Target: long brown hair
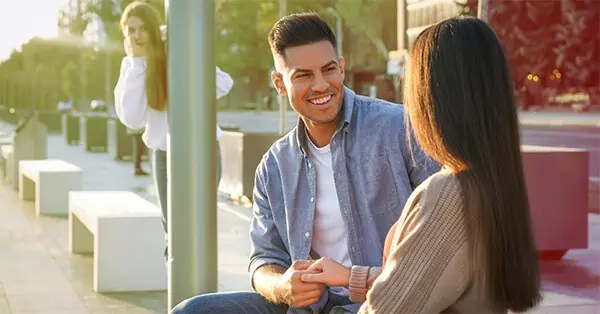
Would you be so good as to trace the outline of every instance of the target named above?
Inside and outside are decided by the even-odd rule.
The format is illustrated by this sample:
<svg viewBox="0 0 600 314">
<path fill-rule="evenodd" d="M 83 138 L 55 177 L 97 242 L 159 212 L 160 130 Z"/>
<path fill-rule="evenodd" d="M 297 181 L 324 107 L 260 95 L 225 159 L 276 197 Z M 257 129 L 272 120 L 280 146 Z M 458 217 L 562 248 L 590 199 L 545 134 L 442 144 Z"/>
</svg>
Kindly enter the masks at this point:
<svg viewBox="0 0 600 314">
<path fill-rule="evenodd" d="M 138 1 L 134 1 L 127 6 L 124 11 L 121 18 L 120 25 L 123 32 L 125 31 L 127 20 L 131 17 L 137 17 L 143 22 L 149 34 L 149 49 L 147 49 L 146 89 L 146 93 L 149 107 L 158 110 L 165 110 L 167 103 L 167 65 L 165 45 L 161 37 L 160 25 L 162 24 L 162 18 L 156 9 L 150 5 L 146 3 Z"/>
<path fill-rule="evenodd" d="M 462 189 L 465 213 L 468 219 L 470 251 L 474 262 L 474 278 L 480 282 L 490 296 L 497 310 L 521 312 L 533 307 L 541 300 L 539 265 L 532 229 L 521 158 L 517 113 L 511 75 L 502 45 L 492 28 L 483 21 L 473 18 L 452 18 L 424 30 L 418 37 L 410 54 L 405 92 L 409 126 L 424 151 L 437 161 L 456 172 Z"/>
</svg>

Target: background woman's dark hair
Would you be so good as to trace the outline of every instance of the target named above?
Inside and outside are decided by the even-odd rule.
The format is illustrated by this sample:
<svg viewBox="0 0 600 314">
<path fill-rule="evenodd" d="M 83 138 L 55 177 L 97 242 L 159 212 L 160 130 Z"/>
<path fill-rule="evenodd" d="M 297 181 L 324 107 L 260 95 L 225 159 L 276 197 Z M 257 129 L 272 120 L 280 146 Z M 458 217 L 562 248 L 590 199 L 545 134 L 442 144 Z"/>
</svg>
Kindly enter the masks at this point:
<svg viewBox="0 0 600 314">
<path fill-rule="evenodd" d="M 522 166 L 517 111 L 509 67 L 500 41 L 490 26 L 481 20 L 473 18 L 452 18 L 424 30 L 417 38 L 410 56 L 405 94 L 408 118 L 415 136 L 424 151 L 437 161 L 456 172 L 462 188 L 465 213 L 468 218 L 470 251 L 475 262 L 474 278 L 481 279 L 497 310 L 521 312 L 533 307 L 541 300 L 539 265 L 532 230 L 527 194 Z"/>
<path fill-rule="evenodd" d="M 149 36 L 149 46 L 147 59 L 146 80 L 146 91 L 148 102 L 148 106 L 157 110 L 165 110 L 167 102 L 167 69 L 166 50 L 165 45 L 161 37 L 161 32 L 160 27 L 162 23 L 162 19 L 157 10 L 149 4 L 139 1 L 134 1 L 125 8 L 120 21 L 121 29 L 125 31 L 127 20 L 131 17 L 137 17 L 143 22 Z"/>
</svg>

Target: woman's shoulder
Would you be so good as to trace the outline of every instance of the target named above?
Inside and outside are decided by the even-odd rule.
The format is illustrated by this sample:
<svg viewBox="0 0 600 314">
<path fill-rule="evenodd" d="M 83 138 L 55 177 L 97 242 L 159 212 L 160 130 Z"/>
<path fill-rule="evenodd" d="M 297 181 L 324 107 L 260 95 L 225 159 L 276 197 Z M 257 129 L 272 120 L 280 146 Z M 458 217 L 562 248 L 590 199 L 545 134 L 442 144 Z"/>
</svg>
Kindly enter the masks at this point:
<svg viewBox="0 0 600 314">
<path fill-rule="evenodd" d="M 460 182 L 456 174 L 444 169 L 443 169 L 432 175 L 416 188 L 413 193 L 416 199 L 416 206 L 422 214 L 430 213 L 441 207 L 446 208 L 453 208 L 459 211 L 462 209 L 462 195 Z M 449 214 L 454 211 L 447 211 L 441 211 Z"/>
<path fill-rule="evenodd" d="M 433 197 L 437 196 L 441 194 L 460 194 L 461 188 L 459 180 L 457 174 L 451 172 L 445 169 L 441 169 L 441 170 L 433 174 L 418 186 L 415 190 L 415 192 L 420 194 L 424 197 Z"/>
</svg>

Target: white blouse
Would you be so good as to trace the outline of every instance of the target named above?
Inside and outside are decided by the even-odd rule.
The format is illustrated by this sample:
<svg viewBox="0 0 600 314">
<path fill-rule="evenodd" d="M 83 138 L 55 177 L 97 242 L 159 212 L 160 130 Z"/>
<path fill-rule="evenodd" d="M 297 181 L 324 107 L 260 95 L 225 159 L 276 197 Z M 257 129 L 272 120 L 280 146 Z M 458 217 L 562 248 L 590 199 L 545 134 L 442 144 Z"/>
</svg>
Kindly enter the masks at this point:
<svg viewBox="0 0 600 314">
<path fill-rule="evenodd" d="M 142 137 L 144 142 L 149 148 L 154 149 L 167 150 L 168 119 L 166 110 L 161 111 L 148 107 L 145 84 L 146 74 L 146 57 L 131 57 L 127 56 L 122 59 L 119 79 L 114 90 L 115 102 L 115 110 L 120 121 L 129 128 L 134 129 L 139 129 L 146 128 Z M 216 70 L 216 95 L 217 99 L 227 95 L 233 87 L 233 80 L 231 76 L 217 67 Z M 217 140 L 221 137 L 222 131 L 217 124 Z"/>
</svg>

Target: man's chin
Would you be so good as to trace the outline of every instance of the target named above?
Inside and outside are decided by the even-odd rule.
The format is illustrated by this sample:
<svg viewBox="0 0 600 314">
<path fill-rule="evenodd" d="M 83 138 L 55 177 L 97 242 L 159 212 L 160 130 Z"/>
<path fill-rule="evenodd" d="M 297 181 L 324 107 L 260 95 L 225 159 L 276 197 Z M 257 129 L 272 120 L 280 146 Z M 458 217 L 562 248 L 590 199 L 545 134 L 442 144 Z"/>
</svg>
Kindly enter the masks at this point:
<svg viewBox="0 0 600 314">
<path fill-rule="evenodd" d="M 338 122 L 341 110 L 339 110 L 336 115 L 324 117 L 326 116 L 318 116 L 306 117 L 302 120 L 306 121 L 307 120 L 314 124 L 319 125 L 325 125 L 329 124 L 336 123 Z"/>
</svg>

